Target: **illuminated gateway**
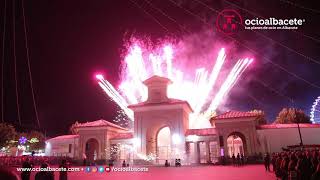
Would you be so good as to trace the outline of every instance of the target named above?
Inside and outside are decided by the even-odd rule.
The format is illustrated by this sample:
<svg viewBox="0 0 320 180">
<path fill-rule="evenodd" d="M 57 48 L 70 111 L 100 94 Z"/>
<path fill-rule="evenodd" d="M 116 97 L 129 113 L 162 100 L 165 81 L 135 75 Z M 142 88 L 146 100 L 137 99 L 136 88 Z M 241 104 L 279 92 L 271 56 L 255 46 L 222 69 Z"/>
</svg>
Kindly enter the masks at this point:
<svg viewBox="0 0 320 180">
<path fill-rule="evenodd" d="M 221 156 L 229 157 L 238 154 L 246 156 L 253 156 L 261 153 L 281 151 L 281 148 L 300 143 L 299 136 L 296 124 L 270 125 L 258 125 L 257 119 L 259 114 L 252 112 L 244 112 L 230 111 L 214 117 L 210 119 L 211 128 L 199 129 L 189 129 L 189 114 L 194 112 L 188 102 L 176 99 L 168 98 L 167 93 L 167 86 L 172 83 L 170 79 L 158 76 L 153 76 L 143 82 L 148 89 L 148 98 L 144 102 L 128 106 L 134 113 L 134 125 L 133 132 L 105 120 L 100 120 L 84 123 L 79 123 L 75 127 L 79 134 L 60 136 L 47 140 L 46 154 L 53 156 L 68 156 L 78 159 L 82 159 L 86 157 L 88 162 L 99 161 L 114 160 L 120 164 L 124 159 L 130 164 L 163 164 L 167 159 L 171 164 L 176 159 L 181 159 L 182 164 L 216 163 Z M 320 126 L 316 124 L 300 124 L 303 137 L 305 144 L 320 144 L 320 140 L 315 134 L 320 133 Z"/>
</svg>

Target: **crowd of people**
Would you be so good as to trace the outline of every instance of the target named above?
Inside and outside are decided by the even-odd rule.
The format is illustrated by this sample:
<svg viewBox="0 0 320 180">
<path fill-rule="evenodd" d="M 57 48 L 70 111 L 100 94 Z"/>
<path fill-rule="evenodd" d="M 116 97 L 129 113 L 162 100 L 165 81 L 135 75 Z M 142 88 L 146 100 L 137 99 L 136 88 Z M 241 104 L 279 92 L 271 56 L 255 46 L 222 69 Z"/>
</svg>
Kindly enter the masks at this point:
<svg viewBox="0 0 320 180">
<path fill-rule="evenodd" d="M 270 167 L 272 164 L 272 171 L 278 179 L 285 180 L 320 180 L 320 150 L 304 150 L 302 151 L 286 151 L 279 153 L 273 153 L 271 156 L 267 154 L 263 157 L 265 169 L 266 171 L 271 172 Z M 70 166 L 71 159 L 64 157 L 28 156 L 0 156 L 0 167 L 17 167 L 28 168 L 38 166 L 45 168 L 52 165 L 59 165 L 59 167 L 66 167 Z M 246 159 L 243 155 L 237 154 L 237 156 L 233 155 L 231 159 L 234 166 L 240 166 L 246 164 Z M 47 172 L 38 172 L 35 177 L 36 180 L 49 179 L 47 180 L 54 179 L 54 174 L 51 172 Z M 29 180 L 30 176 L 30 172 L 21 172 L 21 180 Z M 1 175 L 8 175 L 12 172 L 1 169 Z M 60 179 L 67 176 L 67 174 L 60 173 Z M 124 160 L 123 164 L 127 165 Z M 13 173 L 12 176 L 16 176 Z"/>
<path fill-rule="evenodd" d="M 240 166 L 245 164 L 246 160 L 244 155 L 242 153 L 241 156 L 239 152 L 236 157 L 234 153 L 231 158 L 232 160 L 232 165 L 236 166 Z"/>
<path fill-rule="evenodd" d="M 28 168 L 32 168 L 37 166 L 41 168 L 45 168 L 49 167 L 53 165 L 59 165 L 59 168 L 66 168 L 70 167 L 70 159 L 66 157 L 50 157 L 42 156 L 44 157 L 38 156 L 4 156 L 0 157 L 0 179 L 13 180 L 19 180 L 17 179 L 26 180 L 30 180 L 31 171 L 22 171 L 20 175 L 20 179 L 17 174 L 11 169 L 15 167 Z M 53 171 L 40 171 L 35 174 L 35 180 L 55 180 Z M 60 171 L 59 174 L 59 180 L 67 180 L 67 171 Z"/>
<path fill-rule="evenodd" d="M 278 179 L 285 180 L 320 180 L 320 151 L 316 150 L 306 150 L 302 151 L 287 151 L 279 153 L 274 153 L 270 156 L 268 153 L 264 158 L 264 163 L 266 171 L 270 171 L 270 164 L 272 164 L 272 169 Z"/>
<path fill-rule="evenodd" d="M 73 162 L 71 161 L 73 160 L 67 157 L 43 156 L 0 156 L 0 166 L 20 167 L 26 159 L 27 158 L 28 158 L 31 164 L 35 166 L 39 166 L 43 164 L 43 163 L 47 163 L 51 165 L 58 165 L 64 159 L 65 159 L 69 162 Z"/>
</svg>

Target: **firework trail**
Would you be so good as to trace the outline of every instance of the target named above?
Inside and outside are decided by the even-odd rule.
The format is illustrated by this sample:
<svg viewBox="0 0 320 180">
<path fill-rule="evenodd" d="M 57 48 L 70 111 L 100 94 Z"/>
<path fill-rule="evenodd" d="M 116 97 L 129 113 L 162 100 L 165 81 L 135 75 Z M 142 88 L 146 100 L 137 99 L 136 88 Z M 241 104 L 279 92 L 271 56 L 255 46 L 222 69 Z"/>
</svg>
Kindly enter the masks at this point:
<svg viewBox="0 0 320 180">
<path fill-rule="evenodd" d="M 320 108 L 319 110 L 320 102 L 320 96 L 316 98 L 312 106 L 310 114 L 310 119 L 312 123 L 320 123 Z"/>
<path fill-rule="evenodd" d="M 211 96 L 213 90 L 221 71 L 226 60 L 226 55 L 224 47 L 219 52 L 216 61 L 209 74 L 208 71 L 205 67 L 194 69 L 196 73 L 192 74 L 183 68 L 174 66 L 175 62 L 174 56 L 173 45 L 167 44 L 160 45 L 162 48 L 151 52 L 146 49 L 142 49 L 137 43 L 133 43 L 128 49 L 128 52 L 124 59 L 125 66 L 126 68 L 123 75 L 124 78 L 120 84 L 118 91 L 101 75 L 96 76 L 99 85 L 105 92 L 123 111 L 133 122 L 133 111 L 126 107 L 131 104 L 135 104 L 147 100 L 147 88 L 143 85 L 143 81 L 152 76 L 155 75 L 166 77 L 172 80 L 174 83 L 168 86 L 168 96 L 171 98 L 179 99 L 188 101 L 194 111 L 190 116 L 190 128 L 205 128 L 210 127 L 209 119 L 211 114 L 214 113 L 232 88 L 237 82 L 243 73 L 253 60 L 247 58 L 243 59 L 239 59 L 228 74 L 221 86 L 215 94 Z M 193 79 L 188 79 L 189 75 L 194 76 Z"/>
</svg>

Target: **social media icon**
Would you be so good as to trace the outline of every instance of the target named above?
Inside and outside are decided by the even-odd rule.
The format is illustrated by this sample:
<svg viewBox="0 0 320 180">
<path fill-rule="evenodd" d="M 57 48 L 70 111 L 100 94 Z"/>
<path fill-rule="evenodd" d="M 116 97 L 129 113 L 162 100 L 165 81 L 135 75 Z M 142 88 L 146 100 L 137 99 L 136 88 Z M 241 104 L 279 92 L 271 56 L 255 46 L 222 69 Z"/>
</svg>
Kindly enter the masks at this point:
<svg viewBox="0 0 320 180">
<path fill-rule="evenodd" d="M 104 172 L 104 167 L 102 166 L 101 165 L 98 169 L 99 172 L 102 173 Z"/>
<path fill-rule="evenodd" d="M 91 172 L 91 168 L 89 167 L 87 167 L 83 170 L 85 170 L 85 172 Z"/>
<path fill-rule="evenodd" d="M 94 172 L 97 172 L 98 168 L 97 170 L 97 167 L 93 167 L 91 168 L 92 170 L 90 171 Z"/>
<path fill-rule="evenodd" d="M 110 172 L 111 170 L 111 168 L 110 167 L 106 167 L 105 170 L 106 172 Z"/>
</svg>

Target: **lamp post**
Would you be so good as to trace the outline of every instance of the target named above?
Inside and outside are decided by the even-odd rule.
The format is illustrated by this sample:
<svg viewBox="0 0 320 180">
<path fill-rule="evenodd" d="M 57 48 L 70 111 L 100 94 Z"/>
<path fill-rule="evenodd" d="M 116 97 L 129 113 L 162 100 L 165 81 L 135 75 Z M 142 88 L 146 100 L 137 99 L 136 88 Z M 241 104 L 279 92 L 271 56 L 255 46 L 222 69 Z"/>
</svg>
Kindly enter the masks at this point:
<svg viewBox="0 0 320 180">
<path fill-rule="evenodd" d="M 299 126 L 300 120 L 300 116 L 298 115 L 297 117 L 297 112 L 295 112 L 295 117 L 297 120 L 297 125 L 299 134 L 300 142 L 300 147 L 303 148 L 303 142 L 301 134 L 300 125 Z M 293 105 L 294 108 L 294 102 L 292 98 L 291 101 Z"/>
<path fill-rule="evenodd" d="M 298 117 L 297 121 L 297 125 L 299 134 L 300 142 L 300 146 L 303 147 L 303 142 L 301 134 L 300 126 L 299 125 L 300 120 Z"/>
</svg>

